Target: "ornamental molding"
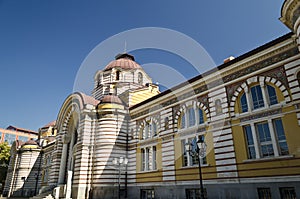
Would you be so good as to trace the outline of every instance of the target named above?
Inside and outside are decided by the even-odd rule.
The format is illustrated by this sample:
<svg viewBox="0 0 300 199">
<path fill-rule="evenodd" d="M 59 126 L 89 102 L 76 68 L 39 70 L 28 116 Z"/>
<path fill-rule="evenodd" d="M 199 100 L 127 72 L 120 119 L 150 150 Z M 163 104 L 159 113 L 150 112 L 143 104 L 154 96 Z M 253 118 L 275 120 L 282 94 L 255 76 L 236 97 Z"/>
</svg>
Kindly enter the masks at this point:
<svg viewBox="0 0 300 199">
<path fill-rule="evenodd" d="M 300 11 L 299 9 L 300 1 L 298 0 L 287 0 L 284 4 L 282 10 L 282 14 L 281 12 L 282 17 L 279 19 L 292 30 L 297 19 L 298 18 L 299 18 Z"/>
<path fill-rule="evenodd" d="M 268 118 L 268 117 L 276 115 L 282 113 L 282 109 L 280 108 L 281 109 L 277 109 L 269 111 L 268 111 L 261 113 L 255 114 L 241 118 L 240 117 L 240 122 L 244 122 L 254 120 L 261 118 Z"/>
</svg>

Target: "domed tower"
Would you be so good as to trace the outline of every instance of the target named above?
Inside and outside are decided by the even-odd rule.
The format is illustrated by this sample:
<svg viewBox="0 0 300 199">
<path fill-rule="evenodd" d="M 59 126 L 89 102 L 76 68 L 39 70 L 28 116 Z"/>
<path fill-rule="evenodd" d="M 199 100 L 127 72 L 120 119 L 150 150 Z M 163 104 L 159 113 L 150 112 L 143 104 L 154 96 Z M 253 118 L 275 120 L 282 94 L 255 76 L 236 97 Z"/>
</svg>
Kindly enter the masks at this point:
<svg viewBox="0 0 300 199">
<path fill-rule="evenodd" d="M 137 103 L 155 95 L 159 93 L 158 86 L 152 84 L 151 78 L 147 75 L 143 69 L 139 64 L 135 62 L 135 57 L 129 54 L 125 53 L 123 54 L 118 54 L 115 58 L 115 60 L 109 63 L 103 70 L 99 70 L 95 75 L 94 80 L 94 88 L 92 94 L 95 99 L 100 100 L 106 95 L 112 94 L 118 96 L 129 106 Z M 142 100 L 133 100 L 132 96 L 138 95 L 137 90 L 139 94 L 141 94 L 140 90 L 144 91 L 142 96 Z M 145 95 L 145 90 L 150 91 L 149 93 Z"/>
<path fill-rule="evenodd" d="M 290 29 L 296 34 L 298 46 L 298 47 L 300 51 L 300 1 L 298 0 L 285 0 L 281 10 L 281 16 L 280 20 Z"/>
</svg>

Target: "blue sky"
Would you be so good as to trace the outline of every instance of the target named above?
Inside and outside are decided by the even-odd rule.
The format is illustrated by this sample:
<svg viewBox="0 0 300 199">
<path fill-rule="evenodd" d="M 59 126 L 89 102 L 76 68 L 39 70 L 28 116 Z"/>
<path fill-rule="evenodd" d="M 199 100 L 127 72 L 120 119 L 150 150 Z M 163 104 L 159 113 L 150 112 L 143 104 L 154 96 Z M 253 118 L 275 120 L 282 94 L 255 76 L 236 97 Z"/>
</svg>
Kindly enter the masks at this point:
<svg viewBox="0 0 300 199">
<path fill-rule="evenodd" d="M 72 91 L 77 72 L 85 59 L 96 46 L 108 38 L 121 32 L 135 28 L 150 27 L 157 27 L 170 29 L 183 33 L 198 42 L 208 53 L 217 65 L 221 64 L 225 58 L 231 55 L 238 56 L 278 37 L 290 31 L 278 20 L 283 0 L 269 0 L 263 1 L 259 0 L 243 1 L 239 0 L 211 1 L 191 0 L 187 1 L 171 0 L 162 0 L 144 1 L 138 0 L 118 1 L 114 0 L 110 1 L 91 0 L 87 1 L 72 0 L 67 1 L 57 0 L 0 0 L 0 67 L 1 71 L 0 86 L 1 95 L 0 106 L 0 127 L 5 128 L 10 125 L 36 130 L 40 127 L 55 119 L 64 100 Z M 146 49 L 132 52 L 139 64 L 158 63 L 174 67 L 187 78 L 197 75 L 195 71 L 186 69 L 187 62 L 172 54 L 165 51 Z M 102 69 L 106 64 L 100 63 L 94 67 Z M 112 61 L 114 56 L 105 58 Z M 120 52 L 125 44 L 120 44 Z M 86 82 L 92 82 L 92 76 Z M 90 94 L 88 89 L 83 92 Z"/>
</svg>

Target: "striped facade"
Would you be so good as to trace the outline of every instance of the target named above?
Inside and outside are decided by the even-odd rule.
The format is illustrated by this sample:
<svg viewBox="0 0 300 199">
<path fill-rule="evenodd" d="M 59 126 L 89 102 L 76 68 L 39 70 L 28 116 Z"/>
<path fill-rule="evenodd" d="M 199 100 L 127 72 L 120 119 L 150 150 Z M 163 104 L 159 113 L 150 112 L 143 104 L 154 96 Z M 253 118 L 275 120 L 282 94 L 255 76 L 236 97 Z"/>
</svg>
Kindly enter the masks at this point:
<svg viewBox="0 0 300 199">
<path fill-rule="evenodd" d="M 262 46 L 223 64 L 214 69 L 161 93 L 141 67 L 136 63 L 131 55 L 125 54 L 120 55 L 103 69 L 95 73 L 92 97 L 78 92 L 67 97 L 60 110 L 55 126 L 56 134 L 55 139 L 42 146 L 41 181 L 38 185 L 40 192 L 52 191 L 54 198 L 118 198 L 120 193 L 120 198 L 199 198 L 199 177 L 198 162 L 185 151 L 184 144 L 194 142 L 199 135 L 204 135 L 207 146 L 205 158 L 200 159 L 205 195 L 209 198 L 280 198 L 300 196 L 300 153 L 299 149 L 300 137 L 300 68 L 299 38 L 300 26 L 300 2 L 296 0 L 285 0 L 280 20 L 290 28 L 291 32 Z M 120 157 L 128 158 L 128 165 L 116 165 L 113 160 Z M 8 175 L 7 182 L 13 177 Z"/>
</svg>

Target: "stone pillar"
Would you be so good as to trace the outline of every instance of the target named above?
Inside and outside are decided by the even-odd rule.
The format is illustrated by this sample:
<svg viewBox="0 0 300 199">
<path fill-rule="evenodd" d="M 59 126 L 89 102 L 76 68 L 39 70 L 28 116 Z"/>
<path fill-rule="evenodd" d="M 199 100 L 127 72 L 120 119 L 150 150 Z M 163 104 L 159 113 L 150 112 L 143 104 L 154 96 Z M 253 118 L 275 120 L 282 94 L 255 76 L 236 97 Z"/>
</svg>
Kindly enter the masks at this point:
<svg viewBox="0 0 300 199">
<path fill-rule="evenodd" d="M 67 159 L 66 161 L 68 150 L 67 152 L 68 146 L 68 144 L 70 140 L 70 137 L 66 135 L 64 135 L 63 140 L 63 145 L 61 161 L 60 167 L 59 174 L 58 184 L 64 184 L 64 179 L 66 174 L 65 173 L 65 168 L 67 163 Z"/>
</svg>

